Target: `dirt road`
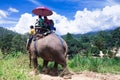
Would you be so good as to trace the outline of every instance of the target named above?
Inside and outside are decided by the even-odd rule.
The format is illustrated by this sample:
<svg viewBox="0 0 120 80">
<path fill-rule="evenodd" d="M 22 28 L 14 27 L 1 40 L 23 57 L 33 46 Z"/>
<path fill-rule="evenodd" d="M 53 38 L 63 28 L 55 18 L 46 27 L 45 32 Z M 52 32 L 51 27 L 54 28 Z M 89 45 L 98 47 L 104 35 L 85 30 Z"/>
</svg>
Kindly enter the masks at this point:
<svg viewBox="0 0 120 80">
<path fill-rule="evenodd" d="M 61 77 L 49 76 L 51 75 L 39 74 L 39 75 L 41 79 L 42 80 L 120 80 L 120 74 L 115 74 L 117 75 L 108 73 L 104 74 L 92 72 L 79 72 L 81 73 L 76 73 L 71 76 L 71 79 L 66 79 Z"/>
</svg>

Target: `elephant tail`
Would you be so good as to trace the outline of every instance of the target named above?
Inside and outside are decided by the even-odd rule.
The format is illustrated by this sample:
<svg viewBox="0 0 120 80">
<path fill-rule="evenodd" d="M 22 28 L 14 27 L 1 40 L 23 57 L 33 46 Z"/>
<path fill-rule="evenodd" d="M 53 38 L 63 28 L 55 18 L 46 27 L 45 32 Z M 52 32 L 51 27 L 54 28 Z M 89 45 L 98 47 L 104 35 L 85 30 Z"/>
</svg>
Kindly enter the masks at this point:
<svg viewBox="0 0 120 80">
<path fill-rule="evenodd" d="M 68 54 L 68 47 L 66 42 L 64 42 L 64 46 L 65 54 L 64 52 L 65 56 L 66 60 L 68 57 L 67 52 Z"/>
</svg>

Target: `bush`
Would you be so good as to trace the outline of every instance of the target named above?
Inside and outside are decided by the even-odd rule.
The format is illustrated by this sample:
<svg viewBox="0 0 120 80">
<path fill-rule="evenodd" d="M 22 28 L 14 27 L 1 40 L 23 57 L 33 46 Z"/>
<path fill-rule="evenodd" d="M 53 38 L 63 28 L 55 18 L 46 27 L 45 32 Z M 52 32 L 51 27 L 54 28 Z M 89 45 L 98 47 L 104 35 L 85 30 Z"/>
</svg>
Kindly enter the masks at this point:
<svg viewBox="0 0 120 80">
<path fill-rule="evenodd" d="M 106 72 L 115 73 L 119 73 L 120 71 L 120 66 L 119 68 L 120 64 L 120 58 L 100 58 L 88 57 L 82 56 L 79 54 L 77 55 L 73 58 L 73 59 L 68 62 L 70 69 L 74 70 L 72 71 L 77 71 L 77 72 L 86 70 L 91 71 L 100 72 L 105 73 Z"/>
</svg>

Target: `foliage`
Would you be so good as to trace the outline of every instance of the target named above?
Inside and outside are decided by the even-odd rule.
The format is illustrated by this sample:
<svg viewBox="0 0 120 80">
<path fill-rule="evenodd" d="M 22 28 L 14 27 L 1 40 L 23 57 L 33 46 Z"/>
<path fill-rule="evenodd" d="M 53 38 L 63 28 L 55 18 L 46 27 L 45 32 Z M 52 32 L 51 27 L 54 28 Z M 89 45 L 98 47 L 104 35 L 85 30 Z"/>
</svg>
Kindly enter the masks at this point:
<svg viewBox="0 0 120 80">
<path fill-rule="evenodd" d="M 90 55 L 98 55 L 100 50 L 104 51 L 104 54 L 106 54 L 105 52 L 109 51 L 110 50 L 114 47 L 115 47 L 119 48 L 120 46 L 120 28 L 117 28 L 117 29 L 110 31 L 102 31 L 95 33 L 91 34 L 93 33 L 90 33 L 81 35 L 81 33 L 79 37 L 78 38 L 78 33 L 76 38 L 74 35 L 73 35 L 69 33 L 66 35 L 62 37 L 66 40 L 66 41 L 68 45 L 69 50 L 68 53 L 70 58 L 72 58 L 77 54 L 79 53 L 87 56 Z M 8 53 L 6 54 L 11 53 L 13 53 L 19 51 L 25 53 L 26 51 L 26 46 L 27 34 L 23 35 L 19 34 L 3 28 L 1 26 L 0 28 L 1 33 L 0 36 L 0 48 L 3 54 Z M 107 54 L 109 54 L 108 52 Z"/>
<path fill-rule="evenodd" d="M 14 56 L 14 57 L 10 54 L 3 59 L 0 60 L 0 80 L 39 80 L 40 78 L 40 76 L 39 75 L 33 76 L 29 76 L 29 72 L 33 70 L 31 68 L 30 70 L 28 63 L 29 65 L 29 59 L 27 54 L 24 54 L 20 52 L 17 52 L 18 56 Z M 120 58 L 98 58 L 90 57 L 82 56 L 79 54 L 77 54 L 73 59 L 69 60 L 68 61 L 68 68 L 73 71 L 79 72 L 80 71 L 85 71 L 85 70 L 89 71 L 93 71 L 103 73 L 113 73 L 117 74 L 115 73 L 120 73 Z M 40 70 L 42 67 L 42 63 L 41 59 L 38 59 L 39 65 Z"/>
<path fill-rule="evenodd" d="M 115 54 L 117 54 L 111 51 L 112 48 L 119 48 L 120 46 L 120 28 L 117 28 L 117 29 L 110 31 L 101 31 L 95 34 L 85 34 L 75 37 L 71 34 L 69 33 L 63 37 L 66 41 L 68 45 L 69 50 L 68 52 L 70 60 L 68 62 L 68 68 L 74 71 L 83 71 L 85 70 L 98 72 L 107 73 L 105 72 L 116 73 L 120 73 L 120 58 L 115 58 Z M 16 33 L 0 27 L 0 80 L 32 80 L 32 78 L 28 76 L 28 74 L 30 70 L 28 66 L 29 62 L 28 55 L 22 53 L 26 53 L 26 44 L 27 36 L 25 35 L 21 35 Z M 100 50 L 102 50 L 104 54 L 108 55 L 111 58 L 106 57 L 102 58 L 97 57 L 93 57 L 92 55 L 96 55 L 98 56 Z M 36 79 L 40 79 L 35 76 L 34 78 Z M 41 63 L 41 60 L 39 60 L 39 63 Z M 41 68 L 40 65 L 39 68 Z M 54 64 L 49 64 L 52 65 Z M 6 54 L 8 55 L 5 55 Z"/>
<path fill-rule="evenodd" d="M 89 43 L 90 41 L 90 40 L 89 36 L 85 35 L 82 35 L 81 38 L 81 42 L 84 43 Z"/>
<path fill-rule="evenodd" d="M 11 49 L 13 35 L 12 34 L 8 34 L 4 36 L 1 40 L 1 49 L 3 53 L 4 54 L 8 52 L 9 54 L 10 50 L 10 47 Z"/>
<path fill-rule="evenodd" d="M 113 73 L 120 73 L 120 66 L 119 68 L 120 64 L 120 58 L 98 58 L 90 57 L 82 56 L 79 54 L 75 56 L 72 60 L 68 62 L 69 66 L 69 68 L 73 70 L 73 71 L 77 71 L 77 72 L 85 70 L 90 71 L 92 71 L 104 73 L 108 72 Z"/>
<path fill-rule="evenodd" d="M 4 28 L 0 27 L 0 32 L 1 30 L 0 35 L 0 48 L 3 54 L 11 54 L 18 51 L 23 52 L 25 53 L 26 51 L 26 44 L 27 36 L 23 35 L 21 35 L 12 31 L 8 30 Z"/>
<path fill-rule="evenodd" d="M 29 69 L 27 63 L 26 65 L 27 61 L 28 63 L 27 56 L 23 56 L 15 57 L 10 56 L 10 53 L 9 56 L 5 56 L 7 57 L 1 60 L 0 61 L 0 80 L 30 80 L 28 76 L 28 73 Z"/>
<path fill-rule="evenodd" d="M 27 38 L 23 35 L 15 35 L 12 39 L 12 45 L 11 49 L 12 51 L 16 51 L 17 53 L 17 51 L 24 52 L 26 51 L 26 42 Z M 18 45 L 19 45 L 19 46 L 18 47 Z"/>
<path fill-rule="evenodd" d="M 30 77 L 30 75 L 29 74 L 31 70 L 32 72 L 32 70 L 29 66 L 29 59 L 28 54 L 25 54 L 20 52 L 16 52 L 12 54 L 9 54 L 2 59 L 1 58 L 0 56 L 0 80 L 40 80 L 40 76 L 39 75 Z M 42 63 L 41 59 L 38 59 L 40 69 L 41 67 L 42 69 L 41 65 L 42 67 Z M 1 52 L 0 55 L 2 54 Z M 13 55 L 14 54 L 16 55 Z"/>
<path fill-rule="evenodd" d="M 4 37 L 5 35 L 10 34 L 14 35 L 17 34 L 17 33 L 7 29 L 2 27 L 0 27 L 0 39 Z"/>
<path fill-rule="evenodd" d="M 105 39 L 105 32 L 101 31 L 100 31 L 96 37 L 95 35 L 94 44 L 94 45 L 98 47 L 99 50 L 103 50 L 101 49 L 105 48 L 105 42 L 106 44 Z"/>
<path fill-rule="evenodd" d="M 112 40 L 113 44 L 112 42 L 113 46 L 120 47 L 120 27 L 118 28 L 113 31 L 112 32 Z"/>
<path fill-rule="evenodd" d="M 80 35 L 82 34 L 79 35 L 81 36 L 73 37 L 75 36 L 69 33 L 68 34 L 64 36 L 64 40 L 65 39 L 67 43 L 69 48 L 69 52 L 68 52 L 70 57 L 76 55 L 78 53 L 88 56 L 89 55 L 94 55 L 98 56 L 100 51 L 103 51 L 105 55 L 106 54 L 107 56 L 107 54 L 112 56 L 112 55 L 116 55 L 115 54 L 117 53 L 113 53 L 111 54 L 110 50 L 114 49 L 112 48 L 117 48 L 117 50 L 120 46 L 120 28 L 117 28 L 117 29 L 109 31 L 100 31 L 95 34 L 96 33 L 92 34 L 93 33 L 87 34 Z M 108 52 L 109 50 L 109 54 Z M 114 57 L 116 56 L 113 56 Z"/>
<path fill-rule="evenodd" d="M 70 58 L 74 56 L 75 54 L 79 53 L 80 49 L 81 51 L 82 45 L 77 39 L 73 38 L 71 34 L 69 33 L 65 36 L 64 37 L 64 38 L 66 41 L 68 45 L 69 50 L 68 53 Z"/>
<path fill-rule="evenodd" d="M 96 46 L 92 46 L 91 48 L 91 52 L 94 56 L 98 56 L 99 52 L 99 50 Z"/>
</svg>

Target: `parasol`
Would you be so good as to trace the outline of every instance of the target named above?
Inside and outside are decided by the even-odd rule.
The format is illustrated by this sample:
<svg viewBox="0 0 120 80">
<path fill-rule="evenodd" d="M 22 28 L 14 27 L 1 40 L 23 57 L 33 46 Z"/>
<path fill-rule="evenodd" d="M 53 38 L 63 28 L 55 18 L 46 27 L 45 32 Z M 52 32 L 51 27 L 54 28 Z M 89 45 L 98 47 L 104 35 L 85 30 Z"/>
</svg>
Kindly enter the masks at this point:
<svg viewBox="0 0 120 80">
<path fill-rule="evenodd" d="M 32 10 L 32 14 L 33 13 L 37 15 L 45 16 L 49 16 L 53 14 L 53 12 L 49 9 L 45 7 L 37 7 L 39 8 L 34 8 L 36 9 Z"/>
</svg>

